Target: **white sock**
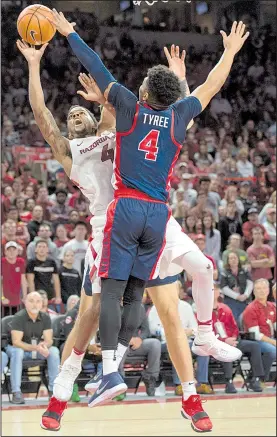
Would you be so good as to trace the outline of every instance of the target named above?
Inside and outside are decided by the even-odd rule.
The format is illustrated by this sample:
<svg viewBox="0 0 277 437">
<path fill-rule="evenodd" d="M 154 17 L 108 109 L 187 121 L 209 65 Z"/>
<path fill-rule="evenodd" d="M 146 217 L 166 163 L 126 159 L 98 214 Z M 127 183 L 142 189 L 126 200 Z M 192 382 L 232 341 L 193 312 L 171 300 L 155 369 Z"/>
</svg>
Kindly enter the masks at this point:
<svg viewBox="0 0 277 437">
<path fill-rule="evenodd" d="M 199 344 L 206 343 L 207 340 L 210 340 L 211 336 L 211 332 L 213 335 L 212 325 L 198 325 L 198 328 L 196 336 L 196 343 Z"/>
<path fill-rule="evenodd" d="M 119 343 L 118 345 L 116 357 L 117 365 L 118 368 L 119 366 L 121 361 L 128 347 L 125 346 Z"/>
<path fill-rule="evenodd" d="M 69 357 L 65 362 L 68 364 L 72 364 L 71 365 L 76 367 L 80 367 L 85 354 L 86 353 L 82 353 L 78 351 L 76 351 L 73 347 L 73 349 L 70 356 Z"/>
<path fill-rule="evenodd" d="M 197 395 L 196 388 L 194 381 L 188 381 L 190 382 L 185 382 L 181 383 L 183 392 L 183 398 L 185 401 L 192 395 Z"/>
<path fill-rule="evenodd" d="M 115 372 L 117 372 L 118 369 L 116 357 L 116 350 L 106 350 L 102 351 L 103 371 L 103 375 L 106 375 Z"/>
</svg>

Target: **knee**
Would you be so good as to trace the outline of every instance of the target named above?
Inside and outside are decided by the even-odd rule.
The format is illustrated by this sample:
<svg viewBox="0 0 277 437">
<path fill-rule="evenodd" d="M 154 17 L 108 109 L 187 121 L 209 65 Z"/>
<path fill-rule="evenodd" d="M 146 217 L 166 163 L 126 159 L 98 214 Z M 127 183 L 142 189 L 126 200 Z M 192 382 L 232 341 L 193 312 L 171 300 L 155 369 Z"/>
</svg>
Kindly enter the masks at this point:
<svg viewBox="0 0 277 437">
<path fill-rule="evenodd" d="M 11 350 L 10 354 L 11 352 L 11 358 L 15 358 L 17 360 L 23 360 L 24 354 L 24 350 L 20 348 L 12 346 Z"/>
<path fill-rule="evenodd" d="M 161 355 L 161 342 L 157 339 L 156 339 L 152 338 L 154 339 L 150 339 L 144 340 L 148 342 L 149 351 L 156 355 Z"/>
<path fill-rule="evenodd" d="M 131 276 L 130 275 L 123 297 L 123 306 L 132 304 L 135 301 L 139 303 L 140 304 L 142 300 L 144 290 L 145 286 L 145 281 L 135 277 Z"/>
<path fill-rule="evenodd" d="M 55 346 L 51 346 L 49 349 L 49 356 L 55 358 L 60 359 L 60 354 L 59 349 Z"/>
</svg>

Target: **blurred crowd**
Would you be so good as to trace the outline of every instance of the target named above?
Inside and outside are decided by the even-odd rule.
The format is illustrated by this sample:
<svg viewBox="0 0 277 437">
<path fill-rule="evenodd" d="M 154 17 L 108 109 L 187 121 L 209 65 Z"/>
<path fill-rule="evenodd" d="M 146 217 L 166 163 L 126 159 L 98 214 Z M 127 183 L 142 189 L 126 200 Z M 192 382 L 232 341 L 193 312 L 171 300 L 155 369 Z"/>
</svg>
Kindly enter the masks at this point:
<svg viewBox="0 0 277 437">
<path fill-rule="evenodd" d="M 252 291 L 255 281 L 265 279 L 269 281 L 269 300 L 274 300 L 272 290 L 275 280 L 276 228 L 276 125 L 275 116 L 276 82 L 274 46 L 271 41 L 274 33 L 269 26 L 254 29 L 244 48 L 236 58 L 227 83 L 205 111 L 195 121 L 187 136 L 174 171 L 169 201 L 174 217 L 205 254 L 213 261 L 215 269 L 214 279 L 220 289 L 221 297 L 231 310 L 237 323 L 249 303 L 254 299 Z M 23 304 L 28 292 L 42 290 L 49 303 L 48 312 L 65 313 L 68 299 L 71 295 L 80 295 L 84 258 L 90 235 L 90 215 L 86 199 L 65 175 L 57 162 L 51 159 L 47 163 L 47 183 L 37 179 L 33 172 L 33 162 L 26 159 L 15 160 L 15 146 L 22 145 L 43 150 L 49 148 L 39 131 L 28 103 L 28 75 L 26 61 L 17 51 L 15 44 L 17 33 L 15 23 L 20 10 L 13 6 L 2 11 L 2 24 L 10 33 L 2 32 L 2 189 L 1 200 L 2 224 L 2 315 L 15 314 Z M 94 47 L 116 78 L 136 93 L 149 67 L 166 61 L 162 49 L 156 41 L 143 47 L 133 41 L 127 29 L 112 31 L 99 40 L 99 27 L 95 16 L 77 11 L 68 17 L 76 22 L 78 31 L 88 44 Z M 92 107 L 76 93 L 81 66 L 72 53 L 65 39 L 57 34 L 45 52 L 41 71 L 43 88 L 47 104 L 53 113 L 62 133 L 66 136 L 66 114 L 72 103 Z M 191 45 L 186 54 L 187 79 L 191 90 L 203 82 L 219 58 L 222 51 L 212 52 L 205 45 L 201 54 Z M 181 277 L 181 299 L 191 303 L 191 279 L 184 271 Z M 98 116 L 98 108 L 94 104 L 94 111 Z"/>
</svg>

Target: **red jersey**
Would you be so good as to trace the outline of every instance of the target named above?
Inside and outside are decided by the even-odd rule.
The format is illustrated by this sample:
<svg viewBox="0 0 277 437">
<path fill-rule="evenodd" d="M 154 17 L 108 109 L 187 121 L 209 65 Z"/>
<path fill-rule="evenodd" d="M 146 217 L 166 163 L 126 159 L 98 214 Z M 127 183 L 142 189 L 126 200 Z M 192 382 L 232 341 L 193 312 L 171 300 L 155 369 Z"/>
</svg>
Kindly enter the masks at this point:
<svg viewBox="0 0 277 437">
<path fill-rule="evenodd" d="M 223 341 L 229 337 L 233 337 L 238 338 L 239 330 L 235 320 L 231 309 L 226 305 L 222 303 L 218 303 L 217 309 L 213 311 L 212 315 L 213 329 L 215 333 L 219 335 L 219 339 Z M 224 330 L 220 329 L 220 325 L 216 324 L 220 321 L 221 326 Z"/>
<path fill-rule="evenodd" d="M 274 327 L 276 330 L 276 307 L 273 302 L 267 302 L 266 306 L 262 305 L 259 301 L 255 300 L 247 306 L 243 314 L 243 319 L 245 328 L 248 332 L 250 328 L 258 327 L 261 334 L 270 337 L 274 337 Z"/>
<path fill-rule="evenodd" d="M 3 291 L 4 297 L 10 301 L 10 306 L 16 306 L 20 304 L 21 282 L 21 275 L 25 273 L 25 262 L 23 258 L 17 258 L 15 264 L 12 264 L 8 262 L 7 258 L 3 257 L 1 262 L 2 268 L 2 277 Z"/>
</svg>

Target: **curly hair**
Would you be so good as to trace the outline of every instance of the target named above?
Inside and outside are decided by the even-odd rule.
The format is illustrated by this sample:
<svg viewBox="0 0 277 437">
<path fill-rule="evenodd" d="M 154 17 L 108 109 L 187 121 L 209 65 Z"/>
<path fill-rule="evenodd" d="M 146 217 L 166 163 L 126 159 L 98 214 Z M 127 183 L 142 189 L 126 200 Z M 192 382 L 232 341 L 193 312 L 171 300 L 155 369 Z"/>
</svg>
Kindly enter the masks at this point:
<svg viewBox="0 0 277 437">
<path fill-rule="evenodd" d="M 181 87 L 180 82 L 177 76 L 171 71 L 166 67 L 162 65 L 151 67 L 148 71 L 147 78 L 148 76 L 148 90 L 151 100 L 161 106 L 165 107 L 169 106 L 177 101 L 181 94 Z"/>
</svg>

